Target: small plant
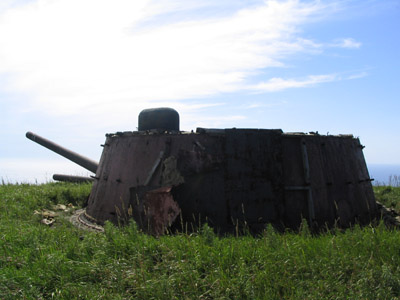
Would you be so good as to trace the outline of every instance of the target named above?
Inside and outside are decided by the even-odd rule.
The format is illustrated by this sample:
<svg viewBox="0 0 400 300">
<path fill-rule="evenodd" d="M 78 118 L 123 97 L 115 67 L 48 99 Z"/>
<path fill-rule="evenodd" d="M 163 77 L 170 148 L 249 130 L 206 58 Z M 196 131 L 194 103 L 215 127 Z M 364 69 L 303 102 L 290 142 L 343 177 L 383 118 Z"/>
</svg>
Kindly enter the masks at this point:
<svg viewBox="0 0 400 300">
<path fill-rule="evenodd" d="M 205 244 L 212 246 L 216 237 L 216 235 L 211 227 L 209 227 L 207 223 L 201 227 L 200 232 L 201 237 L 204 239 Z"/>
</svg>

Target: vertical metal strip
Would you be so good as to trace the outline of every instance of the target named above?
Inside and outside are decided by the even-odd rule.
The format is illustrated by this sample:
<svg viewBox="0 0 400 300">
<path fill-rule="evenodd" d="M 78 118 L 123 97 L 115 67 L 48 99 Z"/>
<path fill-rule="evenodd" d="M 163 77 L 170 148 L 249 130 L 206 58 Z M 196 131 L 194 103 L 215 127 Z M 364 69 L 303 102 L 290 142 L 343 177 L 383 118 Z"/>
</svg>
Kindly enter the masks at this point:
<svg viewBox="0 0 400 300">
<path fill-rule="evenodd" d="M 301 149 L 303 165 L 304 170 L 305 182 L 307 185 L 310 184 L 310 176 L 309 163 L 307 149 L 306 143 L 304 138 L 302 138 L 301 141 Z"/>
<path fill-rule="evenodd" d="M 159 165 L 164 155 L 164 151 L 160 151 L 159 157 L 156 160 L 150 172 L 149 173 L 147 178 L 144 184 L 146 187 L 149 184 L 153 176 L 155 171 Z"/>
<path fill-rule="evenodd" d="M 303 164 L 304 172 L 305 182 L 309 187 L 307 190 L 307 198 L 309 214 L 309 223 L 310 227 L 315 218 L 314 202 L 313 201 L 312 194 L 312 190 L 310 184 L 310 172 L 308 156 L 306 143 L 304 138 L 302 138 L 300 142 L 301 142 L 301 148 Z"/>
</svg>

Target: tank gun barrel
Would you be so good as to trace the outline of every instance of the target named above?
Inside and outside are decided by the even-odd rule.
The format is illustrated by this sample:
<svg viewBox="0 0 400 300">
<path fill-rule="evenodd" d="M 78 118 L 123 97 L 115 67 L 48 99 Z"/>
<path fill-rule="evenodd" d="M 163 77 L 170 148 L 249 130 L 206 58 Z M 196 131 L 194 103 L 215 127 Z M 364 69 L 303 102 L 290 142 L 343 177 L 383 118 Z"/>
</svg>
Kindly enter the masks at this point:
<svg viewBox="0 0 400 300">
<path fill-rule="evenodd" d="M 86 182 L 90 182 L 94 181 L 94 178 L 81 176 L 68 175 L 60 174 L 54 174 L 53 176 L 53 180 L 67 182 L 81 183 Z"/>
<path fill-rule="evenodd" d="M 70 150 L 63 147 L 51 141 L 36 134 L 31 132 L 27 132 L 26 135 L 27 138 L 39 144 L 72 161 L 95 174 L 99 163 Z"/>
</svg>

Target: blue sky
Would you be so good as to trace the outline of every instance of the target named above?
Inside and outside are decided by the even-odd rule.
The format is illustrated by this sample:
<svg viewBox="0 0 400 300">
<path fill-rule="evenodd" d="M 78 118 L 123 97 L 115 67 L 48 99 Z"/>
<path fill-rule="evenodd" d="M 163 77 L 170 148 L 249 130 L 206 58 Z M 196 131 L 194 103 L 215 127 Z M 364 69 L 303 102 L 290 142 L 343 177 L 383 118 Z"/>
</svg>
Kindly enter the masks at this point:
<svg viewBox="0 0 400 300">
<path fill-rule="evenodd" d="M 33 131 L 86 156 L 99 160 L 105 132 L 136 130 L 137 116 L 142 109 L 163 106 L 173 107 L 181 114 L 181 130 L 191 130 L 197 127 L 280 128 L 286 131 L 317 131 L 322 134 L 351 133 L 360 138 L 368 164 L 383 164 L 400 165 L 399 111 L 400 79 L 400 2 L 389 0 L 287 1 L 229 0 L 216 1 L 172 0 L 115 0 L 3 0 L 0 5 L 0 177 L 7 181 L 42 182 L 50 179 L 53 173 L 88 175 L 87 171 L 26 139 L 25 131 Z"/>
</svg>

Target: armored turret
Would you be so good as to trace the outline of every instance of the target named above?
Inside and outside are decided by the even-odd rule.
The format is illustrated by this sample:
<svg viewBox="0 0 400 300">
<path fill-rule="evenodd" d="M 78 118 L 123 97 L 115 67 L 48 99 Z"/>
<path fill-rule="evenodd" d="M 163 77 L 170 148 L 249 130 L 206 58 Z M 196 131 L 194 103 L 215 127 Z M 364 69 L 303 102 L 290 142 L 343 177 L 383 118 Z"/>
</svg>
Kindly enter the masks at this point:
<svg viewBox="0 0 400 300">
<path fill-rule="evenodd" d="M 86 209 L 80 217 L 83 221 L 101 224 L 108 220 L 121 225 L 133 218 L 144 231 L 159 235 L 168 230 L 189 230 L 207 223 L 221 233 L 230 233 L 245 229 L 256 233 L 262 231 L 268 223 L 280 229 L 299 227 L 304 218 L 314 228 L 335 226 L 348 227 L 355 223 L 366 224 L 377 216 L 377 208 L 369 175 L 359 139 L 349 135 L 320 135 L 316 133 L 286 133 L 279 129 L 220 129 L 198 128 L 194 132 L 179 131 L 179 115 L 175 110 L 168 108 L 147 109 L 140 113 L 138 131 L 119 132 L 107 134 L 100 162 L 89 167 L 96 173 Z"/>
</svg>

